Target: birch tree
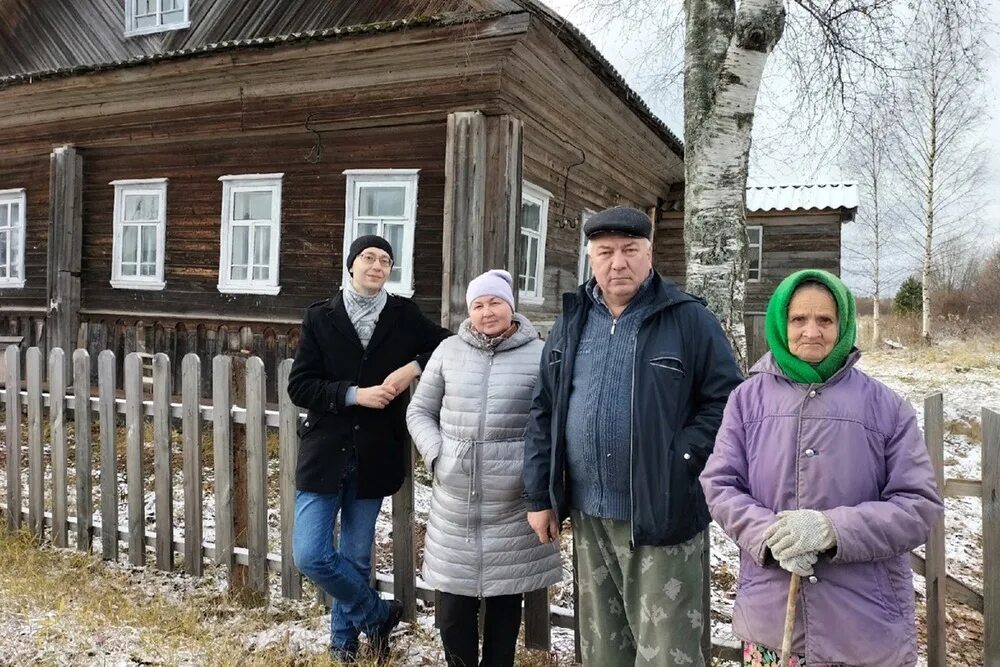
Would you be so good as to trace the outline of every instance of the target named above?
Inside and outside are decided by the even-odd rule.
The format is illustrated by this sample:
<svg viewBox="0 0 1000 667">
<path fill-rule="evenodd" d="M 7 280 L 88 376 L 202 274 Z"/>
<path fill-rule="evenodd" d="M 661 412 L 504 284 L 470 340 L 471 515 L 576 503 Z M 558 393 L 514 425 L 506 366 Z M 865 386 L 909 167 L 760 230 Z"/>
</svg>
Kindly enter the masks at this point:
<svg viewBox="0 0 1000 667">
<path fill-rule="evenodd" d="M 856 126 L 854 136 L 848 147 L 848 167 L 858 178 L 860 194 L 864 204 L 859 208 L 855 222 L 857 229 L 844 244 L 844 256 L 862 283 L 866 284 L 873 299 L 872 345 L 880 345 L 880 302 L 888 273 L 885 261 L 886 248 L 892 243 L 891 224 L 896 217 L 891 194 L 893 170 L 890 155 L 893 141 L 891 111 L 894 107 L 890 96 L 879 96 L 873 100 L 865 117 Z"/>
<path fill-rule="evenodd" d="M 747 269 L 747 239 L 745 225 L 745 191 L 756 102 L 766 64 L 789 28 L 796 49 L 807 49 L 796 61 L 813 72 L 803 79 L 845 102 L 856 80 L 879 72 L 879 54 L 887 48 L 894 20 L 891 0 L 739 0 L 675 0 L 683 30 L 665 26 L 663 35 L 683 34 L 684 133 L 685 143 L 685 240 L 688 290 L 703 296 L 726 330 L 741 361 L 746 362 L 743 315 Z M 652 0 L 580 0 L 605 16 L 655 19 L 664 16 L 663 3 Z"/>
<path fill-rule="evenodd" d="M 923 294 L 921 331 L 923 339 L 930 343 L 936 249 L 963 244 L 970 248 L 975 239 L 975 217 L 985 172 L 985 156 L 980 147 L 980 132 L 985 115 L 982 103 L 982 65 L 986 47 L 984 40 L 983 7 L 975 0 L 952 4 L 929 0 L 916 7 L 909 31 L 907 54 L 909 59 L 897 127 L 900 140 L 896 163 L 907 192 L 915 245 L 918 251 Z"/>
</svg>

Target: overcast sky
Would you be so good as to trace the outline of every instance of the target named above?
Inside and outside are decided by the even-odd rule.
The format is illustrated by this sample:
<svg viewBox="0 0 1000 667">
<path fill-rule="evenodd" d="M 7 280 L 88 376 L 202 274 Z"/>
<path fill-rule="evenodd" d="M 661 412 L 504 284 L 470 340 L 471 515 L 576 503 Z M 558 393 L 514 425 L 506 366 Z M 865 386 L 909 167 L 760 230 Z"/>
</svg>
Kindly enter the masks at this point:
<svg viewBox="0 0 1000 667">
<path fill-rule="evenodd" d="M 683 116 L 679 91 L 665 92 L 652 83 L 656 78 L 650 70 L 664 68 L 664 63 L 655 63 L 651 68 L 649 55 L 657 41 L 656 28 L 648 22 L 642 25 L 609 20 L 605 17 L 594 17 L 594 11 L 586 0 L 544 0 L 548 5 L 567 18 L 588 37 L 642 97 L 654 112 L 670 126 L 678 136 L 682 136 Z M 833 157 L 825 159 L 822 144 L 822 131 L 818 131 L 816 144 L 811 146 L 807 142 L 775 148 L 767 139 L 781 136 L 780 114 L 768 113 L 768 105 L 795 104 L 794 93 L 787 92 L 789 84 L 787 76 L 771 67 L 766 71 L 755 122 L 755 148 L 751 161 L 750 181 L 799 182 L 841 180 L 855 180 L 853 174 L 842 170 Z M 986 215 L 987 241 L 1000 242 L 1000 34 L 995 30 L 991 36 L 991 52 L 988 66 L 990 81 L 987 87 L 992 116 L 983 129 L 983 140 L 990 149 L 990 204 Z M 1000 0 L 990 0 L 992 25 L 1000 25 Z M 771 145 L 769 149 L 755 150 L 759 146 Z"/>
</svg>

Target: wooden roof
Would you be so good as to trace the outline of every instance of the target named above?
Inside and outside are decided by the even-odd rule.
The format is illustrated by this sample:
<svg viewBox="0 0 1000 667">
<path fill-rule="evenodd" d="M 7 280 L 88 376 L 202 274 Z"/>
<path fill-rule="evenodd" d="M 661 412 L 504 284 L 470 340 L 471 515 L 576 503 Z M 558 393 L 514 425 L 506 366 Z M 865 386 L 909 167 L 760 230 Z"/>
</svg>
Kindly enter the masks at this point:
<svg viewBox="0 0 1000 667">
<path fill-rule="evenodd" d="M 302 41 L 332 39 L 425 26 L 485 21 L 503 15 L 528 12 L 554 33 L 590 67 L 677 155 L 683 155 L 683 144 L 649 108 L 586 37 L 564 19 L 537 0 L 190 0 L 190 28 L 137 36 L 125 37 L 124 0 L 0 0 L 0 89 L 45 78 L 60 77 L 236 49 L 273 47 Z"/>
</svg>

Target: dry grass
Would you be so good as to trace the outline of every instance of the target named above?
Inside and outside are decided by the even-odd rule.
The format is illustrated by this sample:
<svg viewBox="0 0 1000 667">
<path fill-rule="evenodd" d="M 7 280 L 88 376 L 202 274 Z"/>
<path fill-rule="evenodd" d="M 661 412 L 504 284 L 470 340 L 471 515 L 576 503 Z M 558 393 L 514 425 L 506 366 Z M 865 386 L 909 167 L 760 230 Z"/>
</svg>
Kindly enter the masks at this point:
<svg viewBox="0 0 1000 667">
<path fill-rule="evenodd" d="M 43 619 L 35 633 L 27 639 L 40 648 L 65 646 L 69 657 L 80 637 L 107 636 L 116 632 L 129 631 L 135 639 L 134 652 L 152 658 L 159 664 L 209 664 L 225 666 L 250 665 L 334 665 L 324 653 L 311 657 L 297 657 L 281 644 L 249 656 L 239 641 L 240 635 L 262 630 L 275 620 L 264 611 L 238 609 L 222 595 L 214 592 L 194 598 L 176 599 L 137 586 L 124 571 L 109 568 L 96 558 L 81 553 L 40 547 L 32 537 L 24 533 L 9 535 L 0 531 L 0 597 L 4 602 L 0 618 Z M 205 623 L 221 616 L 239 619 L 236 625 L 240 632 L 222 636 L 215 632 L 220 626 Z"/>
<path fill-rule="evenodd" d="M 945 428 L 946 434 L 957 436 L 963 436 L 971 442 L 978 443 L 982 443 L 983 433 L 983 429 L 982 425 L 978 419 L 972 418 L 968 420 L 962 419 L 950 420 L 945 423 Z"/>
<path fill-rule="evenodd" d="M 171 579 L 181 575 L 155 575 L 125 568 L 111 567 L 91 555 L 41 545 L 28 533 L 7 534 L 0 529 L 0 633 L 0 648 L 12 640 L 11 633 L 19 635 L 17 643 L 30 642 L 44 661 L 62 664 L 89 664 L 101 658 L 80 653 L 90 645 L 85 638 L 104 637 L 110 643 L 115 635 L 132 637 L 125 649 L 131 659 L 152 664 L 203 664 L 223 667 L 264 666 L 328 667 L 336 665 L 324 650 L 304 656 L 291 646 L 287 637 L 263 650 L 249 652 L 243 640 L 280 622 L 314 620 L 322 611 L 310 603 L 291 603 L 260 610 L 242 607 L 212 587 L 196 590 L 189 585 L 169 593 Z M 516 667 L 558 667 L 573 664 L 566 659 L 545 652 L 525 650 L 522 645 L 516 658 Z M 437 635 L 413 624 L 400 642 L 400 657 L 410 647 L 438 644 Z M 358 667 L 377 667 L 376 661 L 361 661 Z M 381 663 L 381 667 L 392 667 L 400 663 L 396 659 Z M 0 662 L 4 661 L 4 651 L 0 649 Z"/>
<path fill-rule="evenodd" d="M 894 359 L 915 365 L 946 367 L 957 372 L 962 372 L 971 369 L 1000 369 L 1000 330 L 982 323 L 973 324 L 957 320 L 935 320 L 932 329 L 933 338 L 930 346 L 920 337 L 920 320 L 916 317 L 898 317 L 890 315 L 882 318 L 880 325 L 880 342 L 888 339 L 902 344 L 906 349 L 891 349 L 881 342 L 877 345 L 872 342 L 872 318 L 867 316 L 858 319 L 858 345 L 866 354 L 889 355 Z"/>
</svg>

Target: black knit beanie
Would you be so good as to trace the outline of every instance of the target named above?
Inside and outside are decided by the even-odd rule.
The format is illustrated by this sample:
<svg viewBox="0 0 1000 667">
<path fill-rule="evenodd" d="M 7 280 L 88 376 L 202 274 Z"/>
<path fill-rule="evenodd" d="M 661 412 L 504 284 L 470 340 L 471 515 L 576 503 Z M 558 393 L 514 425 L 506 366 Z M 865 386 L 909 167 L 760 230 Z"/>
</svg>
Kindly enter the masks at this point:
<svg viewBox="0 0 1000 667">
<path fill-rule="evenodd" d="M 351 268 L 355 259 L 367 248 L 377 248 L 384 251 L 394 260 L 392 245 L 385 239 L 376 235 L 366 235 L 358 238 L 351 244 L 348 255 L 346 259 L 346 266 L 350 275 L 352 275 Z"/>
</svg>

